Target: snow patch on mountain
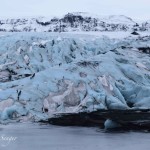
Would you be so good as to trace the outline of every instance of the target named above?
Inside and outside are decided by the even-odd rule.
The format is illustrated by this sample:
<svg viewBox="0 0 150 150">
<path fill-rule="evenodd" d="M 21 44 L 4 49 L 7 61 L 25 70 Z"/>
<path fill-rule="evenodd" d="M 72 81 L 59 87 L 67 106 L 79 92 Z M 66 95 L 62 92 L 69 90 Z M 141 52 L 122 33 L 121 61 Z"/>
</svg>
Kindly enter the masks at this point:
<svg viewBox="0 0 150 150">
<path fill-rule="evenodd" d="M 148 22 L 138 23 L 132 19 L 123 15 L 117 15 L 119 16 L 114 15 L 110 16 L 100 16 L 88 13 L 76 12 L 74 13 L 69 13 L 63 16 L 59 17 L 40 17 L 26 18 L 10 19 L 0 20 L 0 31 L 9 32 L 23 32 L 21 31 L 28 32 L 60 32 L 89 31 L 130 31 L 130 32 L 135 30 L 138 31 L 149 31 L 150 29 L 150 23 Z"/>
</svg>

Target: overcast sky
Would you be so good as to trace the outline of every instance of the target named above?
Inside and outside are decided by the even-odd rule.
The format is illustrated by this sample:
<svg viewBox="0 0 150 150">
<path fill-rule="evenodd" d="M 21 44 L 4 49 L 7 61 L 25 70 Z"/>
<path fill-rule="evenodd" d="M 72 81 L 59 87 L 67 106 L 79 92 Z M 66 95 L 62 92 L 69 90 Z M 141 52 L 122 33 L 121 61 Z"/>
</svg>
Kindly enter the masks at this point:
<svg viewBox="0 0 150 150">
<path fill-rule="evenodd" d="M 100 15 L 125 15 L 131 17 L 135 19 L 148 20 L 150 20 L 150 0 L 0 0 L 0 17 L 11 18 L 17 17 L 42 16 L 50 16 L 57 15 L 57 16 L 70 12 L 88 12 Z"/>
</svg>

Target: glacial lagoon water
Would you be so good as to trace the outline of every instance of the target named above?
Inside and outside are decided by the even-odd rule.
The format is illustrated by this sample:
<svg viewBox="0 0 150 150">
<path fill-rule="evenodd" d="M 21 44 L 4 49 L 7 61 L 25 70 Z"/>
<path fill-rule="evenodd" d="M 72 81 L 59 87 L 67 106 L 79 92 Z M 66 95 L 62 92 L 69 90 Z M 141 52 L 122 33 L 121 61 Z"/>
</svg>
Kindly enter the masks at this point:
<svg viewBox="0 0 150 150">
<path fill-rule="evenodd" d="M 15 124 L 17 123 L 13 124 L 5 125 L 0 125 L 0 150 L 150 150 L 150 133 L 146 132 L 136 132 L 132 131 L 120 132 L 107 132 L 98 128 L 75 127 L 64 127 L 49 125 L 44 125 L 29 123 L 23 123 Z"/>
</svg>

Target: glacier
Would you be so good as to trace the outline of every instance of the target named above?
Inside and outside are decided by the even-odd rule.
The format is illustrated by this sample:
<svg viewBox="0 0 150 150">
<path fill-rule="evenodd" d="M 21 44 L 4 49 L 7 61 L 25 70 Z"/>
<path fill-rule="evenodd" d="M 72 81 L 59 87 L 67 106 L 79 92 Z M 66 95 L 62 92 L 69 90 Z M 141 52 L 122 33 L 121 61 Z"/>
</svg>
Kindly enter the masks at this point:
<svg viewBox="0 0 150 150">
<path fill-rule="evenodd" d="M 140 35 L 131 35 L 130 32 L 118 32 L 74 33 L 48 33 L 22 32 L 20 33 L 1 33 L 0 36 L 0 121 L 3 122 L 17 121 L 21 122 L 28 121 L 33 121 L 46 120 L 55 114 L 60 113 L 92 111 L 104 109 L 106 110 L 113 109 L 129 110 L 132 109 L 150 109 L 150 34 L 147 32 L 139 32 Z"/>
</svg>

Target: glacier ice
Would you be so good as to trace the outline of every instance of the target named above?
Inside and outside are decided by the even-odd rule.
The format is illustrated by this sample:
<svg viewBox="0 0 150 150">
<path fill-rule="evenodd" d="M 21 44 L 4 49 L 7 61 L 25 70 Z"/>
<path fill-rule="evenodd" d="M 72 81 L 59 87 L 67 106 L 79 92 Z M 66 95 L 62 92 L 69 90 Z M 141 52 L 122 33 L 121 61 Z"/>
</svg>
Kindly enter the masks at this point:
<svg viewBox="0 0 150 150">
<path fill-rule="evenodd" d="M 23 120 L 35 120 L 46 119 L 57 113 L 62 112 L 64 113 L 71 112 L 92 111 L 102 109 L 137 109 L 142 108 L 146 109 L 150 108 L 150 54 L 138 50 L 139 47 L 146 47 L 150 45 L 150 36 L 141 35 L 139 36 L 133 36 L 129 35 L 124 38 L 115 38 L 105 36 L 89 35 L 64 33 L 12 33 L 10 34 L 6 33 L 0 37 L 0 120 L 16 119 Z"/>
</svg>

